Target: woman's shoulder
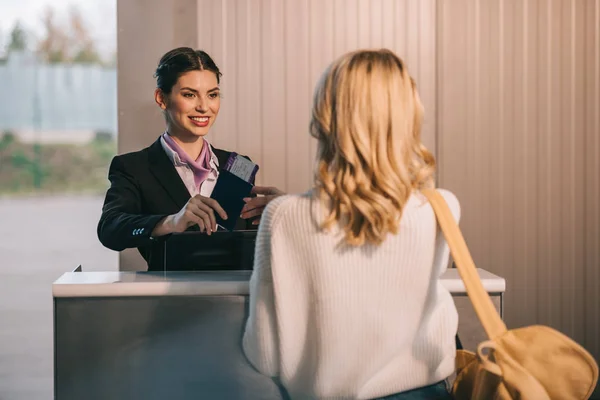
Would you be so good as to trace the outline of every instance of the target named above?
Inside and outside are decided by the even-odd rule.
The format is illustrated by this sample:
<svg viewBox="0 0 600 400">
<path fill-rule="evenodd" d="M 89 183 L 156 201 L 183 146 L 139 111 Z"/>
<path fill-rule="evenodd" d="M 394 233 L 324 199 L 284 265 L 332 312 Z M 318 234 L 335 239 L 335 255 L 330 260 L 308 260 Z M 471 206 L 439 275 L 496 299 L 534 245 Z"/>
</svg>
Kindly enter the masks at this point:
<svg viewBox="0 0 600 400">
<path fill-rule="evenodd" d="M 450 209 L 454 212 L 460 212 L 460 203 L 456 195 L 451 191 L 446 189 L 438 188 L 437 190 L 444 198 Z"/>
<path fill-rule="evenodd" d="M 436 191 L 442 195 L 448 206 L 451 212 L 457 221 L 460 219 L 461 211 L 460 203 L 456 195 L 451 191 L 447 189 L 440 188 L 436 188 Z M 423 205 L 428 204 L 427 199 L 423 193 L 418 193 L 412 196 L 416 205 Z"/>
<path fill-rule="evenodd" d="M 119 169 L 120 170 L 129 170 L 133 169 L 136 170 L 140 168 L 145 169 L 148 167 L 151 146 L 140 150 L 119 154 L 114 156 L 111 162 L 110 167 L 111 170 Z"/>
<path fill-rule="evenodd" d="M 120 154 L 115 156 L 114 158 L 123 161 L 123 162 L 138 161 L 142 159 L 147 159 L 150 148 L 151 147 L 148 147 L 143 149 L 135 151 Z"/>
<path fill-rule="evenodd" d="M 261 224 L 266 223 L 272 228 L 278 227 L 281 221 L 285 221 L 294 223 L 295 220 L 300 221 L 305 218 L 310 217 L 312 198 L 311 191 L 303 194 L 288 194 L 277 197 L 270 202 L 265 209 L 261 218 Z"/>
<path fill-rule="evenodd" d="M 148 159 L 149 155 L 156 152 L 164 152 L 164 151 L 160 142 L 160 137 L 153 142 L 153 143 L 148 146 L 141 149 L 120 154 L 113 158 L 124 162 L 135 161 L 139 161 L 142 159 Z"/>
</svg>

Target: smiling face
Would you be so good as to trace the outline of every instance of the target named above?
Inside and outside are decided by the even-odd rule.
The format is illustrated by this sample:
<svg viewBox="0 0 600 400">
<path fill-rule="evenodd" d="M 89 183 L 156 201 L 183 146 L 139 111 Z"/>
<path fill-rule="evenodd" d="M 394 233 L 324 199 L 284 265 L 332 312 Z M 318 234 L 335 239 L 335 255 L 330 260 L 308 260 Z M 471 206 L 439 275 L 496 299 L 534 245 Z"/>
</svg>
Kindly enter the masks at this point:
<svg viewBox="0 0 600 400">
<path fill-rule="evenodd" d="M 160 108 L 165 111 L 168 133 L 185 141 L 205 136 L 215 121 L 220 109 L 220 91 L 216 74 L 208 70 L 194 70 L 185 73 L 180 76 L 168 95 L 158 88 L 155 93 L 155 99 Z"/>
</svg>

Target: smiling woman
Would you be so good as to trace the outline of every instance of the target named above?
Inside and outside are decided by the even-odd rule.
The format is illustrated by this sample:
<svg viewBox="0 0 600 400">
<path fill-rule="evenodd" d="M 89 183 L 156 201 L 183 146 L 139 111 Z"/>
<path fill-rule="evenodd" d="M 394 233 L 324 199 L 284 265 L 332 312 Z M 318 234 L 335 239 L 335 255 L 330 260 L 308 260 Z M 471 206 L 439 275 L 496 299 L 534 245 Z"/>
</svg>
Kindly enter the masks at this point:
<svg viewBox="0 0 600 400">
<path fill-rule="evenodd" d="M 175 138 L 180 145 L 193 142 L 194 146 L 188 147 L 192 154 L 199 155 L 202 148 L 204 140 L 198 140 L 198 137 L 203 137 L 208 133 L 220 110 L 220 90 L 219 86 L 221 74 L 217 66 L 208 54 L 203 51 L 195 51 L 189 48 L 178 48 L 167 53 L 161 59 L 155 75 L 157 79 L 157 87 L 155 93 L 156 102 L 164 112 L 170 136 Z"/>
<path fill-rule="evenodd" d="M 155 101 L 164 113 L 166 129 L 151 146 L 136 152 L 116 156 L 112 161 L 109 170 L 110 187 L 107 192 L 98 228 L 98 236 L 103 245 L 115 251 L 120 251 L 129 248 L 137 248 L 148 264 L 148 270 L 162 270 L 163 250 L 160 238 L 169 234 L 189 230 L 199 230 L 210 234 L 217 230 L 216 215 L 224 219 L 237 218 L 236 229 L 248 229 L 254 227 L 249 219 L 245 220 L 236 215 L 227 216 L 224 210 L 211 196 L 222 167 L 226 164 L 231 152 L 215 148 L 205 139 L 218 115 L 221 101 L 219 86 L 222 74 L 212 58 L 204 51 L 184 47 L 169 51 L 160 60 L 155 75 L 157 82 Z"/>
</svg>

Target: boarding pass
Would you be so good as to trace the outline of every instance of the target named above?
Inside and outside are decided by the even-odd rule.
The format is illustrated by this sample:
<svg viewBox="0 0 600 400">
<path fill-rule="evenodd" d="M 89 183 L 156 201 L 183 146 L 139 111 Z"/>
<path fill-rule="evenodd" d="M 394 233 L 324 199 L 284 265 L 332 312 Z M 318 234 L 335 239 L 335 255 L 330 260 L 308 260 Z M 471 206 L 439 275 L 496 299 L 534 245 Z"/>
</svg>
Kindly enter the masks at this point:
<svg viewBox="0 0 600 400">
<path fill-rule="evenodd" d="M 254 163 L 248 159 L 234 152 L 232 152 L 224 168 L 226 170 L 240 178 L 248 182 L 252 182 L 259 168 L 257 164 Z"/>
</svg>

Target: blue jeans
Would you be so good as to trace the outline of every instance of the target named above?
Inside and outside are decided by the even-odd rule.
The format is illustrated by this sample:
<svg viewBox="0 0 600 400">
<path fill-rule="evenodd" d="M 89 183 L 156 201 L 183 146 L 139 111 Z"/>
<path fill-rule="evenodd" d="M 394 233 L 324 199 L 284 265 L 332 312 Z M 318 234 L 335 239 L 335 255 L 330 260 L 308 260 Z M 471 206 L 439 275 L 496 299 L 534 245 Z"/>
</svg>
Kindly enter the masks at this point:
<svg viewBox="0 0 600 400">
<path fill-rule="evenodd" d="M 446 388 L 446 384 L 445 380 L 440 382 L 427 386 L 387 396 L 376 400 L 452 400 L 453 398 Z"/>
</svg>

